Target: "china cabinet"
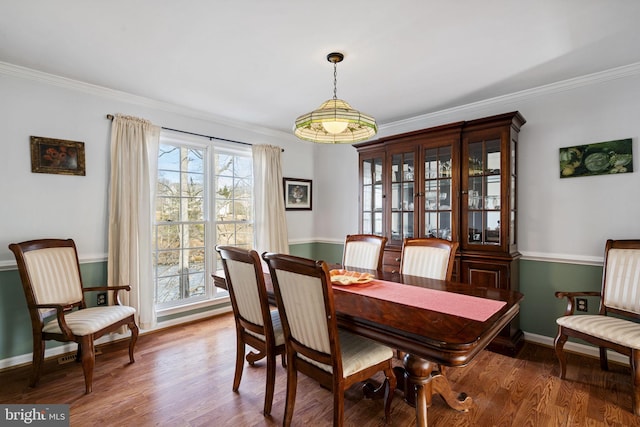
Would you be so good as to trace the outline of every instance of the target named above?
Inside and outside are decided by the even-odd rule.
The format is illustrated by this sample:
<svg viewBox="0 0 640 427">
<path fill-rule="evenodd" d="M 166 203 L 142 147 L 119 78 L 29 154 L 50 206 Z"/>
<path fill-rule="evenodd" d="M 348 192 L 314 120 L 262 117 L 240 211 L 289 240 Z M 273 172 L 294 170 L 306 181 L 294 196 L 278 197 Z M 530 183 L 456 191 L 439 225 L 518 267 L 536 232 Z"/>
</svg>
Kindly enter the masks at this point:
<svg viewBox="0 0 640 427">
<path fill-rule="evenodd" d="M 518 290 L 518 264 L 520 255 L 517 249 L 517 162 L 516 155 L 519 130 L 525 121 L 518 111 L 475 120 L 458 122 L 357 144 L 360 171 L 359 218 L 360 232 L 386 236 L 388 241 L 384 256 L 383 269 L 390 272 L 399 269 L 402 242 L 404 238 L 433 236 L 460 242 L 453 275 L 454 279 L 472 286 Z M 506 354 L 516 354 L 523 344 L 523 336 L 516 318 L 494 341 L 490 348 Z"/>
</svg>

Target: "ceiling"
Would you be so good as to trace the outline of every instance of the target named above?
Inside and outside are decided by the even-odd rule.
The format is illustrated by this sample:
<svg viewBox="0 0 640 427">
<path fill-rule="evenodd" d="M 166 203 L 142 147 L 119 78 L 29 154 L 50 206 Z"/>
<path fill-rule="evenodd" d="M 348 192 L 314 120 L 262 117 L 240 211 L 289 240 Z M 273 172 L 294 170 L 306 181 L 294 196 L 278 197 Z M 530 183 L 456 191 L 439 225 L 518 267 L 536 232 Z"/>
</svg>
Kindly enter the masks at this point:
<svg viewBox="0 0 640 427">
<path fill-rule="evenodd" d="M 337 68 L 337 95 L 355 108 L 375 117 L 380 125 L 597 72 L 640 62 L 640 0 L 547 0 L 525 1 L 501 0 L 364 0 L 360 1 L 328 0 L 317 2 L 301 0 L 191 0 L 187 2 L 163 0 L 114 0 L 101 2 L 82 0 L 3 0 L 0 9 L 0 61 L 192 109 L 223 120 L 290 133 L 295 118 L 314 109 L 333 96 L 333 65 L 326 60 L 326 54 L 337 50 L 346 56 Z"/>
</svg>

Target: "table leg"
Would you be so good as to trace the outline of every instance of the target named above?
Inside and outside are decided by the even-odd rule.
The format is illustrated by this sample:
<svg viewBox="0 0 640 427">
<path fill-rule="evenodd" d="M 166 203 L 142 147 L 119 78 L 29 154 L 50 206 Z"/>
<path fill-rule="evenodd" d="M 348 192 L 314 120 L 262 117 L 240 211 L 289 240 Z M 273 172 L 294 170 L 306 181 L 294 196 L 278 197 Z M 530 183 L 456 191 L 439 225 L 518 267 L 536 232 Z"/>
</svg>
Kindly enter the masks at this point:
<svg viewBox="0 0 640 427">
<path fill-rule="evenodd" d="M 427 420 L 427 409 L 430 403 L 431 397 L 431 375 L 437 364 L 414 356 L 410 354 L 405 354 L 403 361 L 405 372 L 404 376 L 405 380 L 405 401 L 410 404 L 415 404 L 416 412 L 416 425 L 419 427 L 426 427 L 428 423 Z"/>
<path fill-rule="evenodd" d="M 427 427 L 427 408 L 431 405 L 432 399 L 432 395 L 436 393 L 440 395 L 451 408 L 461 411 L 468 411 L 472 404 L 472 399 L 463 393 L 456 396 L 452 390 L 444 372 L 440 370 L 439 365 L 435 363 L 410 354 L 406 354 L 403 360 L 404 369 L 405 401 L 410 404 L 415 404 L 416 412 L 416 425 L 420 427 Z"/>
</svg>

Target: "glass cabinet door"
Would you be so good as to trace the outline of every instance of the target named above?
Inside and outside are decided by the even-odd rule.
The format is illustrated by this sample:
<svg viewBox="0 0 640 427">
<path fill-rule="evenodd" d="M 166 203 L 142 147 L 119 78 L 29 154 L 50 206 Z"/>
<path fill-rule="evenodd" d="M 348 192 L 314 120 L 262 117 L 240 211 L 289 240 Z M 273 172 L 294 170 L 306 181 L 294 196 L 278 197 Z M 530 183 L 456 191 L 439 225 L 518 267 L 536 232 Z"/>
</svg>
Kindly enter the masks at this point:
<svg viewBox="0 0 640 427">
<path fill-rule="evenodd" d="M 452 240 L 452 203 L 453 199 L 452 172 L 451 168 L 452 164 L 452 150 L 450 146 L 445 147 L 429 148 L 424 149 L 424 228 L 424 237 L 435 237 Z"/>
<path fill-rule="evenodd" d="M 362 193 L 361 198 L 362 203 L 361 216 L 362 232 L 368 234 L 383 235 L 383 164 L 382 157 L 376 157 L 368 159 L 363 159 L 361 166 Z"/>
<path fill-rule="evenodd" d="M 500 207 L 502 198 L 501 190 L 502 186 L 501 177 L 501 139 L 492 139 L 468 143 L 468 166 L 462 170 L 467 174 L 467 231 L 461 235 L 462 239 L 466 239 L 468 244 L 491 245 L 501 245 L 500 223 L 501 213 Z"/>
<path fill-rule="evenodd" d="M 405 238 L 409 238 L 414 237 L 414 209 L 415 181 L 415 155 L 412 151 L 407 153 L 391 154 L 391 209 L 390 228 L 391 226 L 390 240 L 400 242 Z"/>
</svg>

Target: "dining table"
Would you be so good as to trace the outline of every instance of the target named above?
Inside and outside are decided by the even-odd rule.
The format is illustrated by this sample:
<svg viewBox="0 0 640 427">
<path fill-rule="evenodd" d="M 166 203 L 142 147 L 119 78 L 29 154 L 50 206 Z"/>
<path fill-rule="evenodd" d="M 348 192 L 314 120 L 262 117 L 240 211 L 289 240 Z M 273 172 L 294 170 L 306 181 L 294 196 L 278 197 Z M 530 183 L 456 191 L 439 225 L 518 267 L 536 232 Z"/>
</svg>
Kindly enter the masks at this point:
<svg viewBox="0 0 640 427">
<path fill-rule="evenodd" d="M 400 273 L 358 269 L 346 266 L 330 265 L 331 269 L 342 269 L 357 275 L 367 275 L 370 279 L 347 284 L 332 283 L 335 306 L 339 327 L 389 346 L 403 354 L 401 367 L 396 368 L 399 388 L 403 389 L 405 401 L 416 408 L 416 426 L 427 426 L 427 409 L 431 404 L 433 394 L 439 394 L 452 409 L 468 412 L 472 405 L 472 397 L 466 393 L 455 393 L 446 376 L 445 367 L 460 367 L 469 364 L 518 314 L 523 296 L 520 292 L 406 275 Z M 214 286 L 226 289 L 224 271 L 213 273 Z M 265 280 L 270 298 L 274 295 L 269 273 L 265 268 Z"/>
</svg>

